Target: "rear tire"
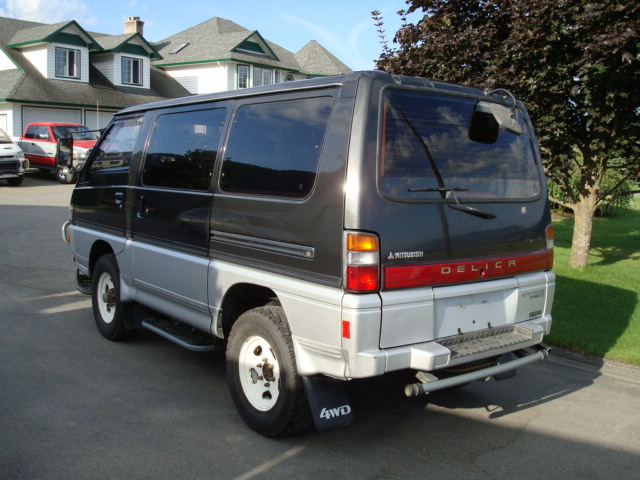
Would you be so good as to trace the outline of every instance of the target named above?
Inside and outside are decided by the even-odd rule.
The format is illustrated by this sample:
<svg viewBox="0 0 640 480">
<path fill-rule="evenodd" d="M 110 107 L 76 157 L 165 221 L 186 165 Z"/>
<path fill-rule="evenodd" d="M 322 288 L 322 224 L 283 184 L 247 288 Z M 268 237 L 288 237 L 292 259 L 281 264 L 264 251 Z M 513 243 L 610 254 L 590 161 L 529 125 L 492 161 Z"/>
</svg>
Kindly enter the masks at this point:
<svg viewBox="0 0 640 480">
<path fill-rule="evenodd" d="M 98 259 L 93 269 L 92 284 L 92 305 L 95 322 L 101 335 L 110 340 L 115 341 L 123 340 L 131 337 L 135 330 L 129 330 L 126 326 L 126 304 L 121 303 L 120 294 L 120 286 L 119 269 L 114 254 L 105 254 Z"/>
<path fill-rule="evenodd" d="M 311 424 L 311 415 L 303 382 L 297 371 L 293 342 L 282 307 L 270 306 L 251 309 L 241 315 L 233 326 L 228 339 L 226 368 L 228 382 L 232 398 L 239 413 L 250 428 L 266 437 L 285 436 L 300 432 Z"/>
</svg>

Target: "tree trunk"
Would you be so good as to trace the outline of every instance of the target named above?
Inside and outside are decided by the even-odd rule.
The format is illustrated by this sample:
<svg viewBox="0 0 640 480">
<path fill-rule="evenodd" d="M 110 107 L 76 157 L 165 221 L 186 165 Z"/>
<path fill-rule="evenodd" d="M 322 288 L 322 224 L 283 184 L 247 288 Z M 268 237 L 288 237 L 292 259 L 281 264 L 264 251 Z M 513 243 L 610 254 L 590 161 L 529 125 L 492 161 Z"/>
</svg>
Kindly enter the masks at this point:
<svg viewBox="0 0 640 480">
<path fill-rule="evenodd" d="M 573 209 L 575 220 L 571 250 L 569 260 L 569 266 L 573 268 L 586 268 L 589 264 L 589 255 L 593 225 L 593 221 L 597 207 L 596 191 L 594 190 L 585 195 L 581 195 L 579 203 L 575 204 Z"/>
</svg>

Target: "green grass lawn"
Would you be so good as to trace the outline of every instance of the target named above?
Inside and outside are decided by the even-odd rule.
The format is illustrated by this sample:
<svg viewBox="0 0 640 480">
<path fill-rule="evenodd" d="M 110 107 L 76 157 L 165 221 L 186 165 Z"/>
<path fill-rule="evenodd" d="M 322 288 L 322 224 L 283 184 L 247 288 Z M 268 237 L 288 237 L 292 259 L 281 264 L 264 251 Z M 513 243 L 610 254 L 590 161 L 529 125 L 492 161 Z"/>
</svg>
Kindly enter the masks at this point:
<svg viewBox="0 0 640 480">
<path fill-rule="evenodd" d="M 556 295 L 552 313 L 553 317 L 552 334 L 545 339 L 550 344 L 627 363 L 640 364 L 640 198 L 634 198 L 631 209 L 613 217 L 594 220 L 589 267 L 581 271 L 567 267 L 573 230 L 573 218 L 554 220 L 555 246 L 555 265 L 554 270 L 557 275 Z"/>
</svg>

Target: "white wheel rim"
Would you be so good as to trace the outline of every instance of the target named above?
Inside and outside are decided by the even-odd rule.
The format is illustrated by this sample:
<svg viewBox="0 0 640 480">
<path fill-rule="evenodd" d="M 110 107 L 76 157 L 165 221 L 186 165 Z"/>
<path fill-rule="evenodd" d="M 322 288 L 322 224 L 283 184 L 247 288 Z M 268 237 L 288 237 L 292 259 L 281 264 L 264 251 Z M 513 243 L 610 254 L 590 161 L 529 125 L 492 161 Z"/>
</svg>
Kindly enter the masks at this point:
<svg viewBox="0 0 640 480">
<path fill-rule="evenodd" d="M 280 387 L 280 379 L 279 364 L 271 346 L 265 339 L 259 336 L 251 336 L 244 341 L 240 350 L 239 359 L 239 373 L 241 385 L 246 398 L 254 408 L 260 411 L 268 411 L 274 407 L 278 399 Z"/>
<path fill-rule="evenodd" d="M 114 320 L 116 308 L 115 301 L 115 287 L 111 277 L 107 272 L 102 273 L 98 281 L 97 290 L 97 301 L 100 314 L 104 323 L 109 324 Z"/>
</svg>

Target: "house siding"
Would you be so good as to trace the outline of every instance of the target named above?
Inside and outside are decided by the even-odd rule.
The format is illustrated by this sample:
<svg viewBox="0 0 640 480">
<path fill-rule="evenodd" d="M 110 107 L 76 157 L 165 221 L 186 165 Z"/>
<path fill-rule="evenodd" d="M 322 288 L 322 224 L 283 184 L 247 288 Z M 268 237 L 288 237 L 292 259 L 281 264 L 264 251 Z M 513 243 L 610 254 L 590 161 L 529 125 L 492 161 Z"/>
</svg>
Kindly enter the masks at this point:
<svg viewBox="0 0 640 480">
<path fill-rule="evenodd" d="M 82 123 L 86 125 L 89 129 L 93 130 L 97 130 L 105 127 L 109 123 L 113 116 L 117 112 L 113 111 L 105 111 L 85 109 L 83 113 L 83 117 L 84 119 Z"/>
<path fill-rule="evenodd" d="M 173 78 L 192 94 L 197 94 L 199 90 L 199 78 L 196 74 L 192 76 L 177 76 Z"/>
<path fill-rule="evenodd" d="M 13 105 L 8 102 L 0 102 L 0 127 L 10 136 L 15 136 L 13 132 L 13 120 L 14 116 L 13 109 Z"/>
<path fill-rule="evenodd" d="M 177 69 L 171 69 L 167 68 L 166 72 L 185 87 L 191 94 L 200 94 L 213 93 L 228 90 L 227 70 L 228 70 L 227 64 L 205 64 L 201 66 L 194 66 Z"/>
<path fill-rule="evenodd" d="M 48 73 L 48 45 L 42 45 L 34 47 L 28 47 L 20 50 L 25 57 L 45 78 L 49 78 Z"/>
<path fill-rule="evenodd" d="M 296 71 L 295 79 L 307 78 L 294 54 L 264 40 L 257 32 L 253 33 L 227 20 L 214 18 L 197 26 L 180 33 L 187 40 L 176 40 L 174 45 L 172 37 L 156 44 L 150 44 L 143 38 L 127 34 L 112 36 L 103 35 L 97 36 L 85 31 L 73 20 L 62 31 L 42 23 L 38 30 L 21 33 L 20 20 L 0 18 L 0 27 L 2 42 L 0 46 L 0 87 L 4 87 L 6 101 L 0 104 L 0 118 L 8 134 L 16 138 L 21 136 L 25 122 L 39 113 L 48 118 L 58 113 L 61 118 L 69 117 L 70 111 L 80 111 L 81 121 L 91 127 L 104 127 L 117 109 L 135 104 L 189 94 L 205 94 L 237 89 L 237 64 L 241 63 L 249 66 L 250 73 L 249 86 L 253 85 L 254 67 L 273 69 L 277 73 L 273 81 L 283 81 L 289 72 Z M 79 52 L 79 78 L 56 77 L 56 48 L 74 49 Z M 139 59 L 142 63 L 142 85 L 127 85 L 122 83 L 122 56 Z M 240 43 L 233 48 L 219 47 L 227 42 L 226 35 L 234 36 Z M 162 73 L 150 71 L 152 62 L 175 80 L 167 80 Z M 24 22 L 24 30 L 34 29 L 34 22 Z M 95 66 L 94 78 L 90 78 L 90 66 Z M 15 40 L 10 48 L 5 37 Z M 160 80 L 151 86 L 151 78 Z M 12 52 L 22 53 L 12 57 Z M 183 42 L 183 48 L 175 50 Z"/>
<path fill-rule="evenodd" d="M 5 52 L 0 49 L 0 71 L 9 70 L 18 68 L 16 64 L 12 61 L 12 59 L 7 56 Z"/>
<path fill-rule="evenodd" d="M 21 112 L 20 106 L 13 103 L 5 102 L 0 104 L 0 116 L 3 116 L 6 123 L 6 128 L 0 124 L 5 132 L 15 140 L 19 139 L 22 135 Z"/>
<path fill-rule="evenodd" d="M 114 58 L 113 54 L 102 54 L 100 55 L 92 55 L 91 60 L 92 64 L 112 83 L 115 84 L 115 73 Z"/>
</svg>

